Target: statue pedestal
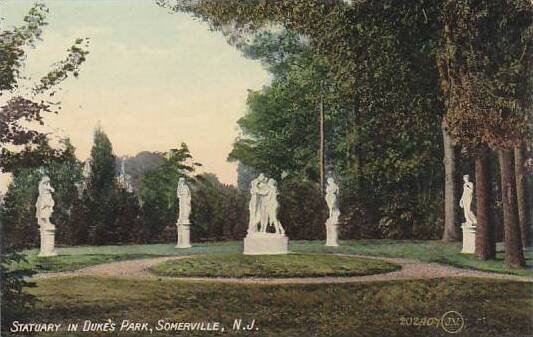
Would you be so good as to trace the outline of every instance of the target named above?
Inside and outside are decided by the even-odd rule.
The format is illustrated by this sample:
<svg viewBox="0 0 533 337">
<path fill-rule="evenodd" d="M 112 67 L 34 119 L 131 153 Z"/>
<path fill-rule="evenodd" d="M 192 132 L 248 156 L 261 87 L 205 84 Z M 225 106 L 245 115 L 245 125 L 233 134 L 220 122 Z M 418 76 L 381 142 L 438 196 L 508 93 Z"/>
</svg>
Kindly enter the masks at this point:
<svg viewBox="0 0 533 337">
<path fill-rule="evenodd" d="M 466 225 L 466 223 L 464 223 L 461 227 L 463 231 L 463 247 L 461 253 L 466 254 L 474 254 L 475 252 L 475 241 L 476 227 L 474 226 Z"/>
<path fill-rule="evenodd" d="M 244 239 L 244 249 L 243 254 L 248 255 L 265 255 L 284 254 L 288 254 L 288 238 L 285 234 L 267 233 L 258 232 L 254 233 L 249 233 Z"/>
<path fill-rule="evenodd" d="M 188 224 L 177 224 L 177 244 L 174 248 L 190 248 L 192 247 L 190 243 L 190 223 L 186 223 Z"/>
<path fill-rule="evenodd" d="M 40 233 L 40 253 L 37 255 L 40 257 L 45 257 L 56 256 L 57 252 L 55 249 L 55 230 L 56 230 L 54 225 L 50 225 L 48 226 L 41 226 Z"/>
<path fill-rule="evenodd" d="M 326 233 L 327 237 L 326 238 L 326 242 L 325 246 L 333 247 L 337 247 L 339 246 L 338 241 L 338 224 L 334 223 L 335 224 L 330 224 L 326 223 Z"/>
</svg>

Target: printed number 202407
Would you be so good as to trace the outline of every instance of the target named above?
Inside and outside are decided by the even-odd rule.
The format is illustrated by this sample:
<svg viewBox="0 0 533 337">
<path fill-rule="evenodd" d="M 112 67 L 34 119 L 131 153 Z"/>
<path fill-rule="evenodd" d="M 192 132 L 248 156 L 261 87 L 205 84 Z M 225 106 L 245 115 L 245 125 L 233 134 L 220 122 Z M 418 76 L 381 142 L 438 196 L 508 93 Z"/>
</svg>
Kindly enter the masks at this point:
<svg viewBox="0 0 533 337">
<path fill-rule="evenodd" d="M 434 317 L 400 317 L 400 326 L 404 326 L 431 327 L 439 328 L 440 318 Z"/>
</svg>

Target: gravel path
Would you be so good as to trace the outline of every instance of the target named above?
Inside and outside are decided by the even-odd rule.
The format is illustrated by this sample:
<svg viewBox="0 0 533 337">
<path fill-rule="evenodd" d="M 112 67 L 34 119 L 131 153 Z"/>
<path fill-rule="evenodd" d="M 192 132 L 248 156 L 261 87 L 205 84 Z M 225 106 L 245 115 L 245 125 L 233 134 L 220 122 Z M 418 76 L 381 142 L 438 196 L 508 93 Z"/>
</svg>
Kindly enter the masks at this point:
<svg viewBox="0 0 533 337">
<path fill-rule="evenodd" d="M 351 256 L 384 261 L 400 265 L 402 269 L 392 272 L 372 275 L 343 277 L 281 278 L 216 278 L 194 277 L 175 277 L 159 276 L 151 273 L 147 270 L 153 266 L 169 260 L 188 258 L 192 256 L 179 256 L 161 257 L 136 260 L 121 261 L 97 265 L 69 272 L 47 273 L 36 274 L 33 278 L 41 279 L 64 277 L 91 276 L 136 278 L 167 279 L 187 281 L 232 283 L 243 284 L 317 284 L 367 282 L 402 280 L 414 280 L 455 277 L 474 277 L 527 282 L 533 282 L 533 278 L 529 277 L 464 269 L 433 263 L 426 263 L 414 260 L 399 258 L 390 258 L 359 255 L 345 255 L 337 254 L 343 256 Z"/>
</svg>

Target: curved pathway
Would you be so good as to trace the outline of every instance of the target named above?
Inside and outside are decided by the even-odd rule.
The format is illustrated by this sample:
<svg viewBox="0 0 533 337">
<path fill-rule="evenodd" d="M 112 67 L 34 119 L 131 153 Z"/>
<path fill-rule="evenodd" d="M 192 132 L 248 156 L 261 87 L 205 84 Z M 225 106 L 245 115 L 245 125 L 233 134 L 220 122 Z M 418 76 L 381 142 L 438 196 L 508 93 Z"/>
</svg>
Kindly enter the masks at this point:
<svg viewBox="0 0 533 337">
<path fill-rule="evenodd" d="M 350 256 L 385 261 L 402 266 L 400 270 L 391 272 L 364 276 L 332 277 L 288 278 L 218 278 L 196 277 L 172 277 L 156 275 L 148 271 L 150 267 L 169 260 L 188 258 L 194 256 L 174 256 L 112 262 L 84 268 L 75 271 L 65 272 L 36 274 L 33 278 L 40 279 L 63 277 L 91 276 L 108 277 L 167 279 L 185 281 L 210 282 L 218 282 L 238 284 L 321 284 L 367 282 L 403 280 L 415 280 L 456 277 L 473 277 L 515 281 L 526 282 L 533 282 L 533 278 L 529 277 L 464 269 L 433 263 L 427 263 L 408 259 L 379 257 L 360 255 L 352 255 L 336 254 L 343 256 Z"/>
</svg>

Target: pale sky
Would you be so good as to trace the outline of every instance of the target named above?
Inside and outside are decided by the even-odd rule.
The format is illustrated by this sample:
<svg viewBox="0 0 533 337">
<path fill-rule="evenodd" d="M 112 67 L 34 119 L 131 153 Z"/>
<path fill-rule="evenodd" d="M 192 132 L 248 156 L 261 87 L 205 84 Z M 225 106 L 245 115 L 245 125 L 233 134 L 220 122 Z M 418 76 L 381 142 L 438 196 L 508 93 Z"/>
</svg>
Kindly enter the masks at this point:
<svg viewBox="0 0 533 337">
<path fill-rule="evenodd" d="M 48 18 L 49 25 L 44 28 L 43 40 L 29 55 L 25 73 L 37 78 L 44 74 L 51 64 L 63 58 L 67 49 L 77 37 L 90 37 L 90 54 L 82 67 L 79 79 L 69 79 L 63 83 L 59 97 L 62 102 L 62 111 L 58 116 L 46 115 L 45 122 L 58 134 L 69 137 L 76 148 L 79 159 L 85 160 L 89 155 L 94 127 L 99 121 L 110 139 L 117 155 L 133 155 L 141 151 L 165 151 L 184 142 L 188 144 L 194 159 L 204 165 L 203 171 L 216 173 L 222 182 L 236 184 L 236 165 L 225 160 L 239 131 L 236 122 L 246 111 L 247 89 L 257 90 L 268 82 L 268 74 L 258 62 L 244 58 L 238 50 L 228 45 L 221 33 L 210 31 L 207 25 L 184 14 L 169 13 L 150 0 L 54 0 L 44 2 L 50 10 Z M 1 26 L 17 25 L 34 1 L 8 0 L 0 2 L 0 17 L 6 18 Z M 4 178 L 0 188 L 5 189 L 6 179 Z"/>
</svg>

